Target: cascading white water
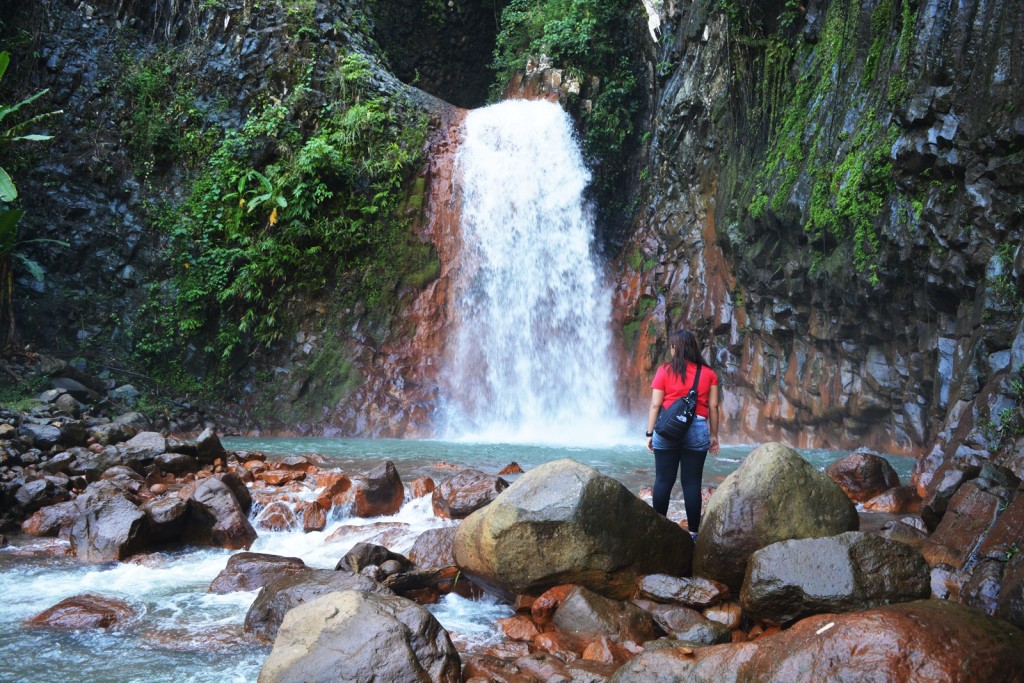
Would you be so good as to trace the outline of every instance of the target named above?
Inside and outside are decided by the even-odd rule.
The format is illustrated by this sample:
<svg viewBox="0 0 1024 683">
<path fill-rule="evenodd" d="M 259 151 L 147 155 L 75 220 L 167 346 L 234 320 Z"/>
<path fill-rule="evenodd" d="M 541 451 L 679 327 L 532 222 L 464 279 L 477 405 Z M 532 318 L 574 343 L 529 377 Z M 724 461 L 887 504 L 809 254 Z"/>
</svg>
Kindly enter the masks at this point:
<svg viewBox="0 0 1024 683">
<path fill-rule="evenodd" d="M 448 365 L 449 437 L 516 443 L 594 444 L 622 441 L 627 429 L 616 402 L 610 327 L 611 292 L 604 286 L 593 246 L 593 221 L 583 194 L 590 177 L 573 134 L 570 118 L 558 105 L 544 101 L 513 100 L 469 112 L 457 161 L 462 194 L 460 267 L 455 268 L 453 286 L 456 325 Z"/>
</svg>

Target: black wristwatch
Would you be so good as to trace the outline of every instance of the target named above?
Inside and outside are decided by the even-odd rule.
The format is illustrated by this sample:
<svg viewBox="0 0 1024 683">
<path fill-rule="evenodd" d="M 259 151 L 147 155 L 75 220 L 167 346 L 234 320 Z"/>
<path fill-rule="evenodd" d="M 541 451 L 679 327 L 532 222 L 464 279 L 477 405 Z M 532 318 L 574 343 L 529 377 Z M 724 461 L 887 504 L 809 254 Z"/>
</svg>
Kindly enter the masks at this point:
<svg viewBox="0 0 1024 683">
<path fill-rule="evenodd" d="M 649 438 L 653 437 L 653 431 L 647 431 L 645 434 L 645 436 Z"/>
</svg>

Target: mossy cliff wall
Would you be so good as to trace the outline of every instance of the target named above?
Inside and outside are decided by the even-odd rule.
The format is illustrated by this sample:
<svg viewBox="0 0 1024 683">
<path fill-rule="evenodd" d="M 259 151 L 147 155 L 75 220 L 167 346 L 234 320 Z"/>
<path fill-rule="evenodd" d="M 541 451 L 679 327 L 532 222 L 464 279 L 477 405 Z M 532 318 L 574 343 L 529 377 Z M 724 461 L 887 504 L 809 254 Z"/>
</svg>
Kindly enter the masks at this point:
<svg viewBox="0 0 1024 683">
<path fill-rule="evenodd" d="M 626 392 L 638 411 L 645 400 L 644 382 L 664 350 L 666 331 L 685 323 L 700 334 L 722 373 L 728 438 L 757 441 L 775 438 L 806 447 L 872 447 L 893 452 L 936 452 L 921 465 L 926 477 L 947 449 L 981 457 L 994 453 L 1021 471 L 1024 290 L 1021 253 L 1024 167 L 1024 14 L 1016 2 L 872 2 L 665 2 L 661 41 L 650 49 L 652 114 L 644 195 L 632 238 L 620 258 L 619 310 L 628 367 Z"/>
</svg>

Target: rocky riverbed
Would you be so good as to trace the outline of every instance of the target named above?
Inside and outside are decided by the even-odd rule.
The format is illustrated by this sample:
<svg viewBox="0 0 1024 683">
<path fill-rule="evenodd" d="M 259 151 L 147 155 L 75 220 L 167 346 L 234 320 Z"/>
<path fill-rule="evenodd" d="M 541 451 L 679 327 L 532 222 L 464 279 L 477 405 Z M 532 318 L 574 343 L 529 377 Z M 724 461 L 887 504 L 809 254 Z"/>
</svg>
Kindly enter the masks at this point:
<svg viewBox="0 0 1024 683">
<path fill-rule="evenodd" d="M 922 492 L 903 485 L 883 458 L 855 452 L 820 473 L 790 448 L 772 442 L 756 449 L 709 497 L 696 544 L 680 525 L 661 517 L 619 482 L 570 459 L 498 475 L 438 464 L 443 476 L 404 482 L 390 461 L 358 474 L 330 467 L 314 454 L 281 458 L 223 448 L 213 424 L 188 437 L 170 435 L 167 426 L 196 420 L 187 407 L 158 425 L 140 413 L 120 410 L 130 390 L 83 375 L 72 383 L 67 367 L 54 362 L 50 385 L 31 408 L 0 410 L 0 507 L 6 552 L 17 553 L 33 539 L 54 539 L 32 551 L 72 556 L 81 563 L 137 562 L 184 547 L 207 546 L 234 551 L 208 590 L 215 596 L 257 590 L 239 632 L 210 634 L 209 647 L 269 646 L 260 681 L 304 680 L 328 672 L 344 680 L 368 680 L 372 673 L 390 680 L 493 681 L 776 680 L 893 677 L 923 680 L 1020 680 L 1024 669 L 1024 616 L 1018 546 L 1024 520 L 1020 480 L 998 466 L 950 468 Z M 334 568 L 314 568 L 299 558 L 247 551 L 262 532 L 321 532 L 339 512 L 366 522 L 369 537 L 341 554 Z M 23 629 L 116 631 L 136 618 L 131 603 L 85 590 L 25 619 Z M 448 633 L 426 607 L 453 591 L 474 600 L 489 592 L 509 604 L 511 615 L 496 621 L 501 642 L 470 646 Z M 403 555 L 391 549 L 409 530 L 396 522 L 373 521 L 427 500 L 438 525 L 419 535 Z M 861 531 L 861 511 L 884 510 L 893 518 L 879 530 Z"/>
</svg>

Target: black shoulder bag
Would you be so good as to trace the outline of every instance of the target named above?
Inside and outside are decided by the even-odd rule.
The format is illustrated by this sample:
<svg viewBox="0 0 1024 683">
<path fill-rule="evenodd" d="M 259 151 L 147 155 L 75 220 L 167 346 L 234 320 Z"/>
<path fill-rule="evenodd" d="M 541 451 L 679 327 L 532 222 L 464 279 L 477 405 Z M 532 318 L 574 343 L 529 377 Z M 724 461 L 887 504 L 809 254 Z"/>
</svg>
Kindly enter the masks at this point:
<svg viewBox="0 0 1024 683">
<path fill-rule="evenodd" d="M 702 366 L 698 364 L 693 384 L 689 392 L 672 403 L 668 408 L 661 411 L 656 421 L 655 430 L 661 437 L 671 441 L 680 441 L 686 434 L 695 418 L 695 410 L 697 402 L 697 390 Z"/>
</svg>

